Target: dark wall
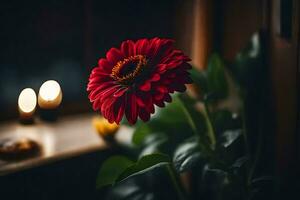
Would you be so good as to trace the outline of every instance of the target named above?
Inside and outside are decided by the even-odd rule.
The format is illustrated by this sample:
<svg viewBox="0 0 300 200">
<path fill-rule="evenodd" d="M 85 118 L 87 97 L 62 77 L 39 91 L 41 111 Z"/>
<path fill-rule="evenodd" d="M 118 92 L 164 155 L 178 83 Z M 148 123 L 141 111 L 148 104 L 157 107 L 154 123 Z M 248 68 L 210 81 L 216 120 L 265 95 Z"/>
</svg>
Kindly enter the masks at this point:
<svg viewBox="0 0 300 200">
<path fill-rule="evenodd" d="M 0 37 L 0 114 L 0 119 L 5 119 L 12 116 L 16 116 L 17 99 L 21 90 L 26 87 L 32 87 L 38 92 L 39 87 L 45 80 L 52 79 L 58 80 L 62 86 L 64 97 L 64 104 L 69 110 L 73 110 L 70 105 L 76 108 L 83 103 L 87 105 L 87 96 L 85 89 L 90 69 L 97 64 L 98 58 L 105 56 L 105 52 L 113 46 L 118 47 L 122 40 L 156 36 L 163 37 L 174 37 L 175 15 L 176 0 L 153 1 L 149 0 L 144 1 L 132 0 L 111 0 L 107 1 L 87 0 L 76 0 L 72 1 L 62 0 L 22 1 L 11 0 L 13 1 L 0 1 L 0 22 L 1 26 Z"/>
</svg>

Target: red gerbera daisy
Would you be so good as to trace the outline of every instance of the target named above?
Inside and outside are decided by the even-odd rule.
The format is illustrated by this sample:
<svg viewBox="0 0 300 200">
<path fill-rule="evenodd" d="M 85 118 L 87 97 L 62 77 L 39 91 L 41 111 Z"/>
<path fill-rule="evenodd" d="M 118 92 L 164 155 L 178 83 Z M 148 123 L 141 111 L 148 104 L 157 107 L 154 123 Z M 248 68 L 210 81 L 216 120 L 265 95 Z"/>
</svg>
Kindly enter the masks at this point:
<svg viewBox="0 0 300 200">
<path fill-rule="evenodd" d="M 174 41 L 169 39 L 152 38 L 154 39 L 141 39 L 135 42 L 128 40 L 122 43 L 120 49 L 112 48 L 107 52 L 106 57 L 99 60 L 98 65 L 91 72 L 87 89 L 89 93 L 89 98 L 93 105 L 93 110 L 100 110 L 103 116 L 111 123 L 116 122 L 118 125 L 125 113 L 128 122 L 132 124 L 136 122 L 138 117 L 144 121 L 148 121 L 151 115 L 155 110 L 154 105 L 161 107 L 165 106 L 164 102 L 171 102 L 171 98 L 170 94 L 176 91 L 183 92 L 186 90 L 185 84 L 192 82 L 187 71 L 192 66 L 187 63 L 191 59 L 184 55 L 182 51 L 175 49 L 173 45 Z"/>
</svg>

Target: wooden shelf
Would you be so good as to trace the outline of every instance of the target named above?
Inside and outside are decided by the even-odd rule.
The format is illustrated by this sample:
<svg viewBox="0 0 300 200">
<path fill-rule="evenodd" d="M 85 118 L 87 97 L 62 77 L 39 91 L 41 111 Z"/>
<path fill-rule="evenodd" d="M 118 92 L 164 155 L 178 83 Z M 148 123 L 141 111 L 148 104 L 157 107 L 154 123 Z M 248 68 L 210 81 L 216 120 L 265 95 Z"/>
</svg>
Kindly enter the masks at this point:
<svg viewBox="0 0 300 200">
<path fill-rule="evenodd" d="M 3 175 L 13 173 L 46 164 L 92 152 L 106 149 L 108 146 L 97 134 L 91 123 L 92 119 L 95 115 L 89 114 L 85 114 L 83 115 L 70 116 L 61 118 L 56 123 L 46 123 L 39 121 L 32 125 L 22 125 L 15 121 L 6 123 L 0 124 L 0 140 L 12 137 L 26 137 L 34 140 L 42 146 L 42 152 L 39 156 L 16 161 L 10 161 L 0 160 L 0 176 Z M 127 143 L 130 141 L 132 133 L 132 129 L 124 126 L 122 126 L 117 133 L 117 141 L 123 143 Z"/>
</svg>

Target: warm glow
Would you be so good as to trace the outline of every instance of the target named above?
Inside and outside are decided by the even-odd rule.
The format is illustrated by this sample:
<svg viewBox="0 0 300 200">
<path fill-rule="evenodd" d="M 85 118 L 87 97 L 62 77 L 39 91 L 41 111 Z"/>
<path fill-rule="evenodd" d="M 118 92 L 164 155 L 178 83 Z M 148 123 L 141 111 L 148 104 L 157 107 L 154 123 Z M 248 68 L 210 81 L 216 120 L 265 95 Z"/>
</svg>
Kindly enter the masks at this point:
<svg viewBox="0 0 300 200">
<path fill-rule="evenodd" d="M 98 134 L 103 137 L 113 136 L 118 131 L 119 127 L 120 126 L 115 123 L 109 123 L 105 118 L 101 117 L 94 117 L 92 121 L 92 123 Z"/>
<path fill-rule="evenodd" d="M 62 95 L 61 88 L 58 82 L 57 82 L 53 80 L 49 80 L 45 82 L 44 82 L 40 88 L 38 98 L 38 103 L 41 108 L 49 109 L 58 107 L 60 104 L 62 100 Z"/>
<path fill-rule="evenodd" d="M 35 93 L 33 89 L 29 88 L 25 88 L 27 89 L 23 89 L 20 94 L 18 100 L 18 104 L 20 111 L 24 112 L 25 113 L 29 113 L 34 111 L 37 103 L 37 98 Z"/>
<path fill-rule="evenodd" d="M 57 82 L 53 80 L 49 80 L 49 81 L 44 82 L 40 88 L 39 93 L 39 94 L 44 100 L 48 101 L 52 101 L 56 99 L 58 97 L 61 90 L 60 86 Z"/>
</svg>

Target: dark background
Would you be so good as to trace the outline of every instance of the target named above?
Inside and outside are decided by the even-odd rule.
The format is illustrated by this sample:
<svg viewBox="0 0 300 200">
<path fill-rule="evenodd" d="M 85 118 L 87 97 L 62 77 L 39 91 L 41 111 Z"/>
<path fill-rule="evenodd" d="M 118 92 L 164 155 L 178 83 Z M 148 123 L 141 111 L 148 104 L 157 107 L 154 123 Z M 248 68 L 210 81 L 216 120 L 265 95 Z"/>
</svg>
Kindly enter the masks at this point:
<svg viewBox="0 0 300 200">
<path fill-rule="evenodd" d="M 0 120 L 16 119 L 18 115 L 17 104 L 19 94 L 25 87 L 31 87 L 38 93 L 39 88 L 44 81 L 51 79 L 57 80 L 61 85 L 63 92 L 63 102 L 60 111 L 64 114 L 70 114 L 78 112 L 91 112 L 92 110 L 87 97 L 86 86 L 91 69 L 96 66 L 99 58 L 104 57 L 106 52 L 112 47 L 118 47 L 123 40 L 158 37 L 174 38 L 175 30 L 176 7 L 179 0 L 111 0 L 107 1 L 101 0 L 56 0 L 22 1 L 12 0 L 8 1 L 0 1 L 0 92 Z M 95 184 L 97 174 L 103 160 L 117 152 L 109 150 L 104 152 L 95 152 L 64 160 L 0 177 L 0 199 L 103 199 L 105 191 L 96 191 Z"/>
<path fill-rule="evenodd" d="M 52 1 L 48 0 L 38 1 L 0 1 L 0 92 L 0 120 L 17 117 L 17 99 L 20 91 L 26 87 L 33 87 L 37 92 L 41 84 L 48 79 L 57 79 L 62 87 L 64 95 L 63 104 L 63 112 L 67 113 L 85 111 L 91 111 L 85 90 L 90 68 L 97 64 L 98 58 L 105 56 L 105 52 L 113 46 L 117 46 L 125 39 L 135 39 L 143 37 L 174 37 L 178 14 L 176 10 L 181 2 L 196 2 L 192 0 L 112 0 L 107 1 L 101 0 L 70 1 L 62 0 Z M 274 123 L 271 124 L 274 130 L 276 166 L 282 188 L 280 197 L 288 199 L 299 191 L 299 166 L 296 162 L 300 159 L 299 143 L 300 127 L 299 129 L 300 65 L 299 36 L 300 4 L 298 0 L 204 0 L 200 2 L 210 2 L 212 6 L 207 5 L 202 10 L 209 12 L 200 19 L 209 19 L 209 23 L 200 26 L 199 30 L 206 30 L 210 24 L 214 27 L 208 35 L 212 35 L 213 46 L 217 46 L 225 58 L 231 60 L 255 31 L 262 30 L 266 33 L 267 51 L 267 60 L 270 69 L 271 83 L 271 88 L 269 92 L 273 94 Z M 262 164 L 262 168 L 269 160 L 267 156 Z M 192 9 L 188 9 L 184 14 L 189 15 Z M 273 131 L 265 134 L 273 136 Z M 266 102 L 267 108 L 272 103 Z M 213 15 L 210 20 L 208 15 Z M 190 31 L 194 27 L 188 27 Z M 191 32 L 187 31 L 188 37 Z M 255 106 L 256 102 L 250 103 Z"/>
<path fill-rule="evenodd" d="M 57 80 L 61 85 L 63 92 L 63 101 L 62 112 L 66 113 L 86 111 L 90 110 L 85 88 L 91 68 L 97 64 L 98 59 L 105 56 L 106 51 L 113 47 L 118 47 L 123 40 L 156 37 L 174 37 L 175 17 L 175 8 L 178 0 L 145 0 L 141 1 L 133 0 L 112 0 L 108 1 L 84 0 L 75 0 L 71 1 L 63 0 L 21 1 L 10 0 L 12 1 L 0 1 L 0 22 L 1 26 L 0 39 L 0 120 L 12 118 L 17 116 L 17 101 L 20 91 L 27 87 L 31 87 L 37 92 L 44 81 L 51 79 Z"/>
</svg>

